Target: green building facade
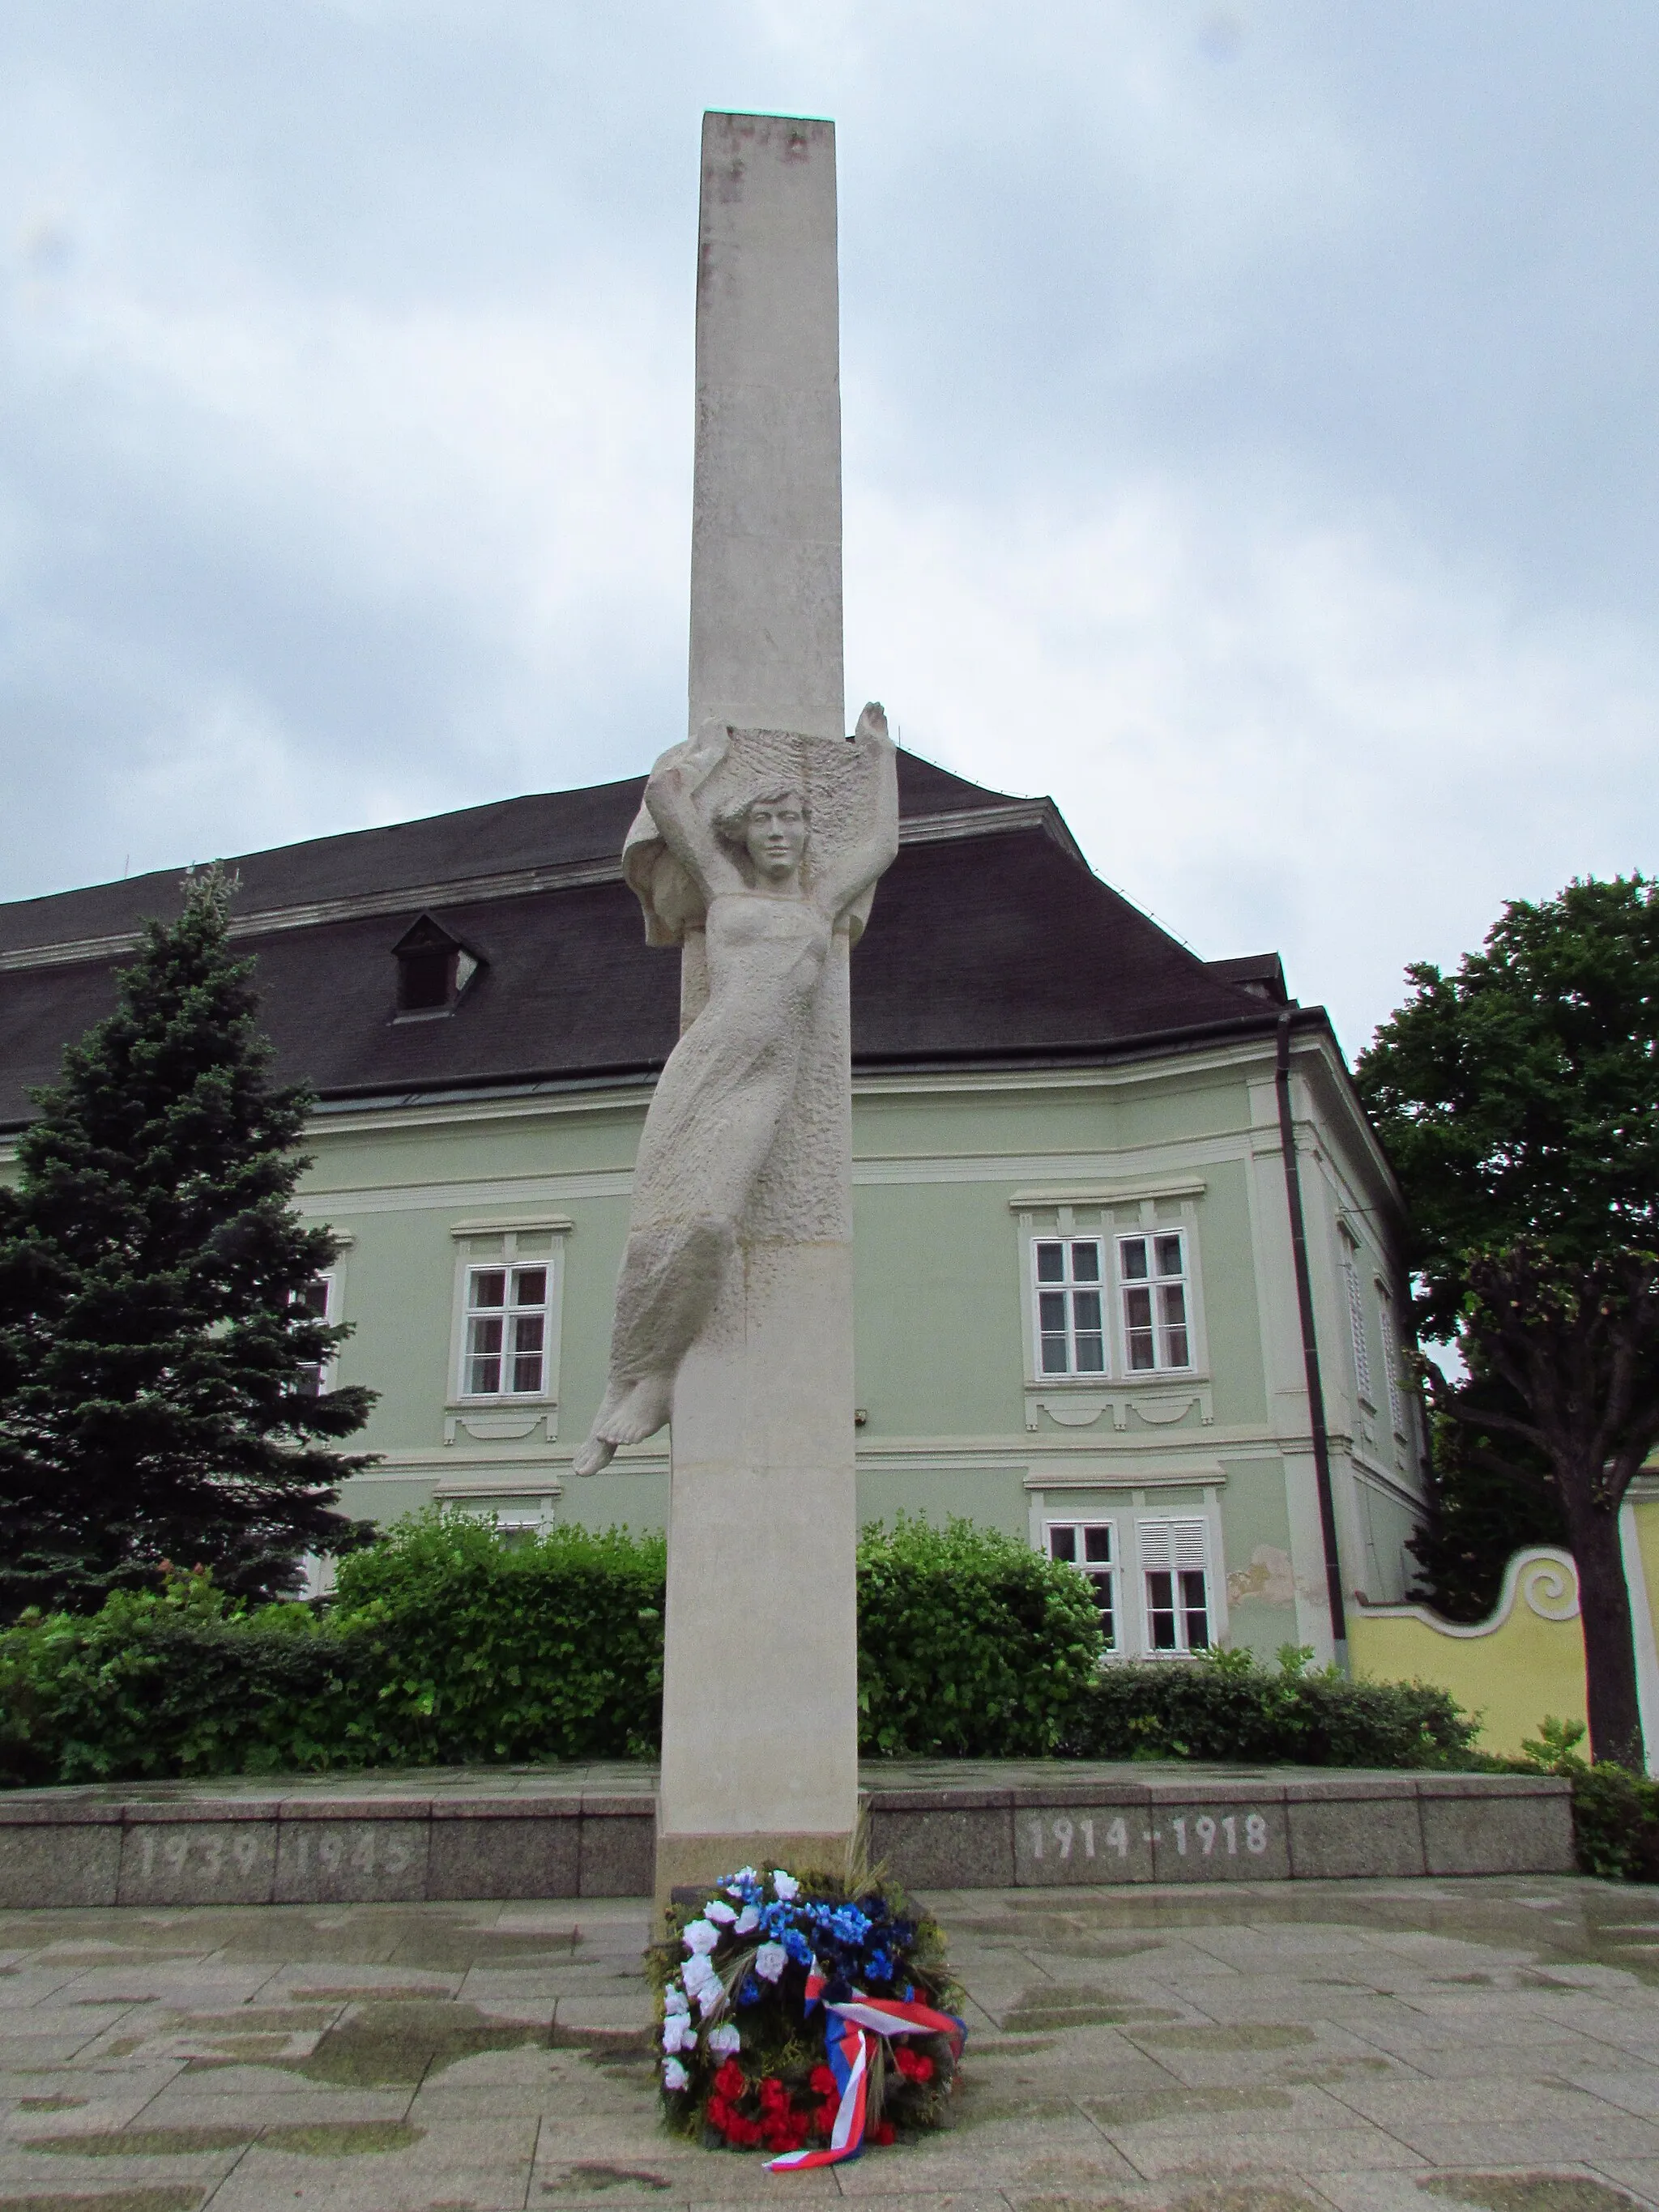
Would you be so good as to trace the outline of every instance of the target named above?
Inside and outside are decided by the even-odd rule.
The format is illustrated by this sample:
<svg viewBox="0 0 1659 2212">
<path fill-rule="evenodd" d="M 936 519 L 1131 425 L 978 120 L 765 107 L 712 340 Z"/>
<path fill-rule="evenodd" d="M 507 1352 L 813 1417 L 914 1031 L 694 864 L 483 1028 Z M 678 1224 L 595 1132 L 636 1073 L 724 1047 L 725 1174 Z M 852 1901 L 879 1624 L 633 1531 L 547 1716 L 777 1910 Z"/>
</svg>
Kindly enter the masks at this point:
<svg viewBox="0 0 1659 2212">
<path fill-rule="evenodd" d="M 1322 1012 L 1289 1000 L 1274 957 L 1202 963 L 1090 874 L 1052 806 L 982 791 L 905 757 L 903 849 L 854 961 L 856 1425 L 861 1517 L 969 1516 L 1075 1560 L 1091 1575 L 1118 1652 L 1332 1643 L 1320 1493 L 1282 1132 L 1281 1092 L 1290 1109 L 1342 1589 L 1381 1603 L 1403 1596 L 1421 1492 L 1422 1416 L 1403 1374 L 1398 1194 Z M 351 1326 L 334 1376 L 381 1394 L 364 1442 L 380 1462 L 347 1486 L 345 1509 L 381 1522 L 438 1502 L 521 1526 L 666 1522 L 667 1432 L 584 1481 L 570 1470 L 600 1395 L 634 1155 L 655 1070 L 673 1040 L 676 955 L 647 951 L 615 864 L 637 781 L 246 857 L 240 933 L 255 953 L 282 1074 L 310 1076 L 321 1093 L 301 1205 L 342 1239 L 325 1289 L 330 1317 Z M 102 1010 L 138 917 L 177 898 L 167 877 L 0 908 L 0 1050 L 18 1122 L 24 1085 L 50 1079 L 61 1046 Z"/>
</svg>

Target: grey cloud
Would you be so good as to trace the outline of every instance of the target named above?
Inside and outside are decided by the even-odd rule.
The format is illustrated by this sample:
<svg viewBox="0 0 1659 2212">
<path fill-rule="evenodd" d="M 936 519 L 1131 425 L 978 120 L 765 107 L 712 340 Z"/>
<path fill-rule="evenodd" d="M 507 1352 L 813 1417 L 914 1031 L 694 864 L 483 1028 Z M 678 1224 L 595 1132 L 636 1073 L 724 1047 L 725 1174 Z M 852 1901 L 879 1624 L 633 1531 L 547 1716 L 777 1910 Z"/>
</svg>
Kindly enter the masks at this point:
<svg viewBox="0 0 1659 2212">
<path fill-rule="evenodd" d="M 637 770 L 678 725 L 683 687 L 696 135 L 705 104 L 834 113 L 841 127 L 850 559 L 887 574 L 870 529 L 910 530 L 915 621 L 854 613 L 850 676 L 900 702 L 908 732 L 994 782 L 1055 787 L 1109 873 L 1113 788 L 1154 789 L 1164 746 L 1170 809 L 1194 817 L 1182 856 L 1136 863 L 1138 893 L 1214 953 L 1284 938 L 1305 994 L 1340 1000 L 1352 1042 L 1383 1009 L 1405 959 L 1470 940 L 1504 890 L 1652 855 L 1656 808 L 1632 781 L 1626 735 L 1655 705 L 1656 176 L 1650 112 L 1659 20 L 1633 0 L 1567 15 L 1540 0 L 1082 3 L 563 5 L 533 0 L 30 2 L 0 29 L 0 368 L 13 397 L 0 455 L 0 704 L 9 774 L 0 857 L 8 896 L 428 809 Z M 1517 788 L 1479 819 L 1507 694 L 1498 667 L 1507 629 L 1517 670 L 1544 660 L 1560 747 L 1529 724 Z M 1279 732 L 1316 788 L 1296 833 L 1226 867 L 1225 823 L 1285 772 Z M 1384 810 L 1368 801 L 1355 750 L 1395 747 L 1400 775 L 1425 778 L 1420 721 L 1444 701 L 1443 771 Z M 1436 869 L 1462 845 L 1482 859 L 1430 912 L 1413 884 L 1413 811 L 1443 805 Z M 1063 616 L 1036 612 L 1045 541 L 1102 564 Z M 1334 935 L 1325 846 L 1363 848 L 1369 912 Z M 978 659 L 999 554 L 1018 616 L 1006 659 Z M 1359 548 L 1329 564 L 1329 622 L 1297 596 L 1309 546 Z M 1137 562 L 1155 569 L 1167 532 L 1182 539 L 1137 643 Z M 1058 719 L 997 748 L 1027 691 Z M 1115 567 L 1097 549 L 1137 513 L 1149 534 Z M 1605 805 L 1579 790 L 1550 835 L 1554 785 L 1603 776 Z"/>
</svg>

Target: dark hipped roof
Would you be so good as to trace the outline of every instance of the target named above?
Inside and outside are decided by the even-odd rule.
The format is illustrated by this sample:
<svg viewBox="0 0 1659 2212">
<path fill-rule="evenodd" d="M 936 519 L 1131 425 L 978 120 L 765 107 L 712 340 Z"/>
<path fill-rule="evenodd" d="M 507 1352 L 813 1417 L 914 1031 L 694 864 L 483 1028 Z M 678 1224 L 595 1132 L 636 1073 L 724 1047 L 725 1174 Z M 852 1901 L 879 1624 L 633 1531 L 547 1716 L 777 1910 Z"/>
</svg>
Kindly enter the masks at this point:
<svg viewBox="0 0 1659 2212">
<path fill-rule="evenodd" d="M 642 1072 L 661 1064 L 676 1036 L 678 960 L 645 946 L 638 905 L 617 877 L 619 848 L 644 787 L 635 778 L 240 856 L 237 935 L 258 961 L 258 979 L 281 1079 L 307 1078 L 326 1098 Z M 902 753 L 901 799 L 906 838 L 854 963 L 854 1053 L 865 1064 L 1109 1052 L 1133 1042 L 1259 1027 L 1273 1019 L 1268 1006 L 1208 966 L 1090 872 L 1051 805 L 993 793 Z M 57 1075 L 64 1047 L 112 1006 L 113 976 L 143 917 L 178 910 L 179 872 L 0 906 L 0 1125 L 27 1118 L 27 1090 Z M 393 946 L 428 912 L 483 963 L 448 1018 L 395 1022 Z"/>
<path fill-rule="evenodd" d="M 227 859 L 223 864 L 241 878 L 238 908 L 243 915 L 366 897 L 390 901 L 403 889 L 422 898 L 441 886 L 532 870 L 562 870 L 586 862 L 617 863 L 626 832 L 641 802 L 646 778 L 640 776 L 595 787 L 521 797 L 387 827 L 325 837 Z M 184 868 L 173 867 L 121 881 L 0 906 L 0 954 L 21 948 L 76 943 L 136 930 L 144 918 L 177 914 Z M 1020 805 L 906 753 L 902 755 L 902 809 L 908 817 Z"/>
</svg>

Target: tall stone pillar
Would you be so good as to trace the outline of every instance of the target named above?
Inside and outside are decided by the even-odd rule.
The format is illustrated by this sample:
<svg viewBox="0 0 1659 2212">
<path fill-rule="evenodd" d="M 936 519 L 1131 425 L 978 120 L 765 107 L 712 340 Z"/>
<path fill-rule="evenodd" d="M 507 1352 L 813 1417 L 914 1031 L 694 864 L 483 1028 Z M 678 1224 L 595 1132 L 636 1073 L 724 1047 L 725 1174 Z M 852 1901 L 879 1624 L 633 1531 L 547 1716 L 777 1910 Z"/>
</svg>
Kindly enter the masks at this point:
<svg viewBox="0 0 1659 2212">
<path fill-rule="evenodd" d="M 704 118 L 696 321 L 696 424 L 690 605 L 690 726 L 693 737 L 708 720 L 739 728 L 787 731 L 838 742 L 844 738 L 838 293 L 835 134 L 830 122 L 711 113 Z"/>
<path fill-rule="evenodd" d="M 836 932 L 793 1097 L 743 1222 L 712 1322 L 684 1359 L 673 1391 L 663 1760 L 658 1826 L 657 1895 L 744 1863 L 839 1865 L 856 1822 L 857 1722 L 848 927 Z M 733 732 L 723 775 L 775 775 L 809 797 L 813 851 L 832 853 L 868 805 L 865 764 L 844 739 L 836 172 L 830 123 L 710 113 L 704 122 L 697 309 L 696 434 L 690 659 L 690 734 L 722 724 Z M 702 1004 L 702 937 L 686 930 L 682 1000 L 688 1021 Z"/>
</svg>

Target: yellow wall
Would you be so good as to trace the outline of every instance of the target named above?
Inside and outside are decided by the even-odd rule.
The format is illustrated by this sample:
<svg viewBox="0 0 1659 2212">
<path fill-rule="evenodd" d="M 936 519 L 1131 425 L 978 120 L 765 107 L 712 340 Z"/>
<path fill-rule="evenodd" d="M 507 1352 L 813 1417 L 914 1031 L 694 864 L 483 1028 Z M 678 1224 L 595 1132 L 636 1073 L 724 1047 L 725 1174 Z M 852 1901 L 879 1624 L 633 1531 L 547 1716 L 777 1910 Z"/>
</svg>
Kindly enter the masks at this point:
<svg viewBox="0 0 1659 2212">
<path fill-rule="evenodd" d="M 1636 1531 L 1638 1546 L 1650 1613 L 1659 1597 L 1659 1499 L 1643 1497 L 1630 1500 Z M 1650 1475 L 1656 1472 L 1650 1461 L 1644 1473 Z"/>
<path fill-rule="evenodd" d="M 1519 1753 L 1523 1738 L 1535 1738 L 1544 1717 L 1586 1720 L 1583 1646 L 1572 1563 L 1564 1553 L 1529 1550 L 1511 1559 L 1495 1613 L 1474 1631 L 1455 1628 L 1418 1607 L 1355 1607 L 1349 1617 L 1350 1660 L 1354 1675 L 1384 1680 L 1419 1680 L 1445 1688 L 1468 1713 L 1481 1717 L 1478 1748 L 1498 1755 Z M 1659 1589 L 1659 1510 L 1636 1516 L 1650 1590 Z"/>
</svg>

